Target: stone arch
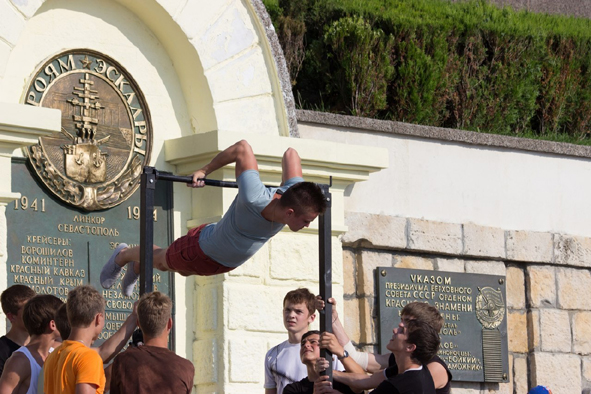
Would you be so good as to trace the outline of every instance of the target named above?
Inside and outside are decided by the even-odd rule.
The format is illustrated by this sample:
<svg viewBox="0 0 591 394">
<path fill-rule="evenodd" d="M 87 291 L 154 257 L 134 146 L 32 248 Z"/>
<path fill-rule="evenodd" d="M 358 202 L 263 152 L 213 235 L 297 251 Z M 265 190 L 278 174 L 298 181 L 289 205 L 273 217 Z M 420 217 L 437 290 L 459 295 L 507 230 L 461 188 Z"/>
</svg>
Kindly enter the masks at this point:
<svg viewBox="0 0 591 394">
<path fill-rule="evenodd" d="M 27 66 L 37 66 L 51 54 L 34 54 L 41 58 L 28 65 L 15 52 L 26 41 L 29 27 L 45 15 L 68 10 L 82 13 L 95 10 L 95 16 L 104 19 L 126 34 L 133 36 L 127 28 L 126 23 L 134 24 L 139 22 L 145 26 L 144 34 L 152 34 L 167 55 L 178 80 L 190 127 L 184 127 L 182 134 L 207 132 L 215 129 L 253 133 L 297 136 L 293 98 L 281 52 L 267 14 L 260 0 L 226 0 L 213 2 L 205 0 L 173 1 L 151 0 L 139 2 L 128 0 L 115 0 L 111 2 L 100 2 L 108 8 L 101 14 L 90 1 L 70 2 L 59 0 L 41 0 L 25 2 L 13 0 L 0 11 L 5 29 L 0 30 L 0 88 L 0 100 L 10 102 L 22 102 L 22 97 L 17 97 L 17 90 L 22 88 L 23 75 L 11 74 L 10 70 L 19 69 L 34 73 L 34 67 L 28 70 Z M 127 16 L 128 20 L 117 20 L 116 15 L 108 15 L 109 5 L 113 11 L 122 6 L 132 17 Z M 53 38 L 43 38 L 43 31 L 36 31 L 37 38 L 48 41 Z M 60 36 L 53 31 L 54 39 L 67 38 L 67 34 Z M 11 83 L 10 78 L 18 77 L 20 83 Z M 85 40 L 77 40 L 82 46 Z M 30 62 L 36 56 L 28 56 Z M 68 32 L 65 25 L 63 33 Z M 96 32 L 100 36 L 105 32 Z"/>
</svg>

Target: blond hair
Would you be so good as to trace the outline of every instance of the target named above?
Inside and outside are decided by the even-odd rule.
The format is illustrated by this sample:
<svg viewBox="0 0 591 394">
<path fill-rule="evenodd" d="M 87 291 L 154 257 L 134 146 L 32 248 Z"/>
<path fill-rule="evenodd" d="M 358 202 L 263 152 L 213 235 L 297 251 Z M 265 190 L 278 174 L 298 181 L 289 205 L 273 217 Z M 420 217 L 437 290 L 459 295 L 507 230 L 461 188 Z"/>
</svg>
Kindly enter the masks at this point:
<svg viewBox="0 0 591 394">
<path fill-rule="evenodd" d="M 68 319 L 70 323 L 71 328 L 85 328 L 90 326 L 97 314 L 104 313 L 105 307 L 105 301 L 100 292 L 90 285 L 83 285 L 75 288 L 68 293 L 66 306 Z"/>
<path fill-rule="evenodd" d="M 157 291 L 155 292 L 143 294 L 140 299 L 137 307 L 138 323 L 145 337 L 157 337 L 163 332 L 166 327 L 172 312 L 172 300 L 166 295 Z"/>
</svg>

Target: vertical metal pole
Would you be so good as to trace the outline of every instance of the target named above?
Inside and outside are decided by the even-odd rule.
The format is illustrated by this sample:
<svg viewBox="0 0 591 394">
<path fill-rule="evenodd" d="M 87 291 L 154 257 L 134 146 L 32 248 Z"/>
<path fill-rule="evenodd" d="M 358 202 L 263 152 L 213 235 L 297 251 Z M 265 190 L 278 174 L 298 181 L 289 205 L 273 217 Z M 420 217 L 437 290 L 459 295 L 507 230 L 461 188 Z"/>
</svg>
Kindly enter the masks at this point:
<svg viewBox="0 0 591 394">
<path fill-rule="evenodd" d="M 140 295 L 153 291 L 153 247 L 154 227 L 153 218 L 154 204 L 156 180 L 155 169 L 152 167 L 145 166 L 141 178 L 141 186 L 140 229 Z"/>
<path fill-rule="evenodd" d="M 319 267 L 320 289 L 320 295 L 325 302 L 325 309 L 320 315 L 320 332 L 332 332 L 332 304 L 328 303 L 328 299 L 332 297 L 332 271 L 331 226 L 331 207 L 332 201 L 329 189 L 329 185 L 323 184 L 319 185 L 323 193 L 326 201 L 326 209 L 325 213 L 319 216 Z M 329 368 L 322 375 L 328 375 L 331 382 L 333 381 L 332 370 L 332 354 L 326 349 L 321 349 L 321 356 L 329 361 Z"/>
</svg>

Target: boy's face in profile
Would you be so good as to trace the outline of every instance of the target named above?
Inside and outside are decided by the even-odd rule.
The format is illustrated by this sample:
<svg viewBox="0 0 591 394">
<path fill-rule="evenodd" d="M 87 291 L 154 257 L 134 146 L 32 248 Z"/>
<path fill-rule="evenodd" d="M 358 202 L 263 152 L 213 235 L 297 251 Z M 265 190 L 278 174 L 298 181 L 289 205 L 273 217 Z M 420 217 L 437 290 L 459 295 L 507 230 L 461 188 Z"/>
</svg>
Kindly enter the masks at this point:
<svg viewBox="0 0 591 394">
<path fill-rule="evenodd" d="M 297 232 L 305 227 L 309 227 L 312 221 L 315 220 L 318 215 L 317 213 L 312 213 L 308 212 L 298 215 L 294 212 L 289 218 L 287 224 L 291 231 Z"/>
</svg>

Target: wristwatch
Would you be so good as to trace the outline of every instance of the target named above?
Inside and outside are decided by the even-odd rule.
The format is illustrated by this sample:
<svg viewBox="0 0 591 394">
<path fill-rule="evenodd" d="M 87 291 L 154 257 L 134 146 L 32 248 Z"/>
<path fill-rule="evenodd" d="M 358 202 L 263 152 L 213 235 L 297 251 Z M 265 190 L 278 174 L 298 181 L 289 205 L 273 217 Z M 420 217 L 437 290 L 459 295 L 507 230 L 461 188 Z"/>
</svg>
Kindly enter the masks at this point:
<svg viewBox="0 0 591 394">
<path fill-rule="evenodd" d="M 348 357 L 349 357 L 349 352 L 348 354 L 347 350 L 344 350 L 343 355 L 340 357 L 336 357 L 339 359 L 337 360 L 342 360 Z"/>
</svg>

